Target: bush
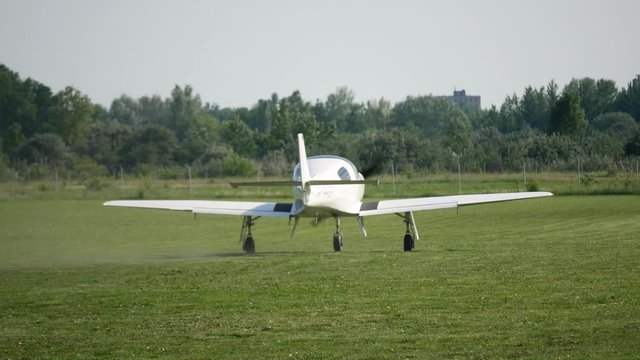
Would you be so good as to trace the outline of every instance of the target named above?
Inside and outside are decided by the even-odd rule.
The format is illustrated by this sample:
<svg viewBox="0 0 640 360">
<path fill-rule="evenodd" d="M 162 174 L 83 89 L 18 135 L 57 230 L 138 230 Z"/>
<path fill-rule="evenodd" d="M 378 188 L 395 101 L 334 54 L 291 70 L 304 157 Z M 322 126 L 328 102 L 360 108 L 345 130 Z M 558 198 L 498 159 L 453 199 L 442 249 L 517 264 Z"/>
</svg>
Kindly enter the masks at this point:
<svg viewBox="0 0 640 360">
<path fill-rule="evenodd" d="M 99 191 L 103 189 L 104 188 L 109 187 L 110 183 L 104 181 L 99 178 L 93 178 L 84 182 L 85 188 L 90 191 Z"/>
<path fill-rule="evenodd" d="M 102 165 L 96 163 L 86 156 L 77 160 L 74 165 L 74 170 L 75 179 L 79 180 L 90 181 L 97 177 L 104 177 L 109 175 L 108 170 Z"/>
<path fill-rule="evenodd" d="M 242 157 L 236 154 L 233 154 L 227 158 L 220 163 L 221 171 L 223 175 L 228 176 L 233 176 L 250 177 L 255 176 L 256 172 L 256 167 L 253 161 Z"/>
<path fill-rule="evenodd" d="M 261 164 L 262 172 L 264 176 L 286 176 L 290 174 L 292 170 L 292 166 L 287 160 L 282 150 L 278 150 L 274 151 L 271 151 L 262 159 Z"/>
<path fill-rule="evenodd" d="M 17 172 L 13 169 L 9 167 L 0 159 L 0 181 L 6 181 L 17 180 L 18 176 Z"/>
</svg>

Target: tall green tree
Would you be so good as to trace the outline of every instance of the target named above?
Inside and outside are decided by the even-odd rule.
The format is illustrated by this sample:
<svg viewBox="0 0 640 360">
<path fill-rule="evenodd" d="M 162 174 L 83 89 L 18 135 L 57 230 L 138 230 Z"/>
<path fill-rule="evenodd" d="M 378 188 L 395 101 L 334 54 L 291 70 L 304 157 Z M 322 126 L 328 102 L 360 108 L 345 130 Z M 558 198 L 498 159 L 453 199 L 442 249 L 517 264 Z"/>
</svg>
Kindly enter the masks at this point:
<svg viewBox="0 0 640 360">
<path fill-rule="evenodd" d="M 598 131 L 611 134 L 616 137 L 622 138 L 626 138 L 635 131 L 638 125 L 634 120 L 633 117 L 626 113 L 618 112 L 611 112 L 600 115 L 588 123 L 590 127 Z"/>
<path fill-rule="evenodd" d="M 428 96 L 413 97 L 409 96 L 403 101 L 395 105 L 392 111 L 393 122 L 394 126 L 401 127 L 413 127 L 420 130 L 422 135 L 430 139 L 434 139 L 446 137 L 464 137 L 471 127 L 468 116 L 457 106 L 445 101 Z"/>
<path fill-rule="evenodd" d="M 167 124 L 171 115 L 169 110 L 168 101 L 164 101 L 159 95 L 141 97 L 137 102 L 137 119 L 142 124 Z"/>
<path fill-rule="evenodd" d="M 22 84 L 19 75 L 8 68 L 4 65 L 0 64 L 0 131 L 4 134 L 7 129 L 14 123 L 20 124 L 21 130 L 23 123 L 30 120 L 24 119 L 25 116 L 32 119 L 35 118 L 35 109 L 25 109 L 29 105 L 25 100 L 22 91 Z"/>
<path fill-rule="evenodd" d="M 221 138 L 219 134 L 219 124 L 217 120 L 207 115 L 201 115 L 198 126 L 191 127 L 188 131 L 185 139 L 181 142 L 178 160 L 182 163 L 189 163 L 189 164 L 202 157 L 207 150 L 208 146 L 215 141 L 217 141 Z"/>
<path fill-rule="evenodd" d="M 175 132 L 175 134 L 179 141 L 183 140 L 187 134 L 190 127 L 197 126 L 203 110 L 201 101 L 199 95 L 194 94 L 192 87 L 188 84 L 183 90 L 180 86 L 176 85 L 171 94 L 171 98 L 169 102 L 170 113 L 171 115 L 166 124 L 164 125 Z"/>
<path fill-rule="evenodd" d="M 515 93 L 511 96 L 507 96 L 504 101 L 500 108 L 499 117 L 499 121 L 497 126 L 500 131 L 504 133 L 510 133 L 520 131 L 525 128 L 526 124 L 522 118 L 520 109 L 519 104 L 519 98 Z"/>
<path fill-rule="evenodd" d="M 122 149 L 120 154 L 126 166 L 130 167 L 141 164 L 149 164 L 154 166 L 169 165 L 174 163 L 174 158 L 175 152 L 178 148 L 178 143 L 173 132 L 165 127 L 160 125 L 146 125 L 134 134 L 131 139 Z"/>
<path fill-rule="evenodd" d="M 35 111 L 35 118 L 28 118 L 29 120 L 33 120 L 33 122 L 26 122 L 24 121 L 21 123 L 25 136 L 29 137 L 37 133 L 44 133 L 53 131 L 50 115 L 50 110 L 54 103 L 53 93 L 49 87 L 29 78 L 23 82 L 22 87 L 25 99 Z"/>
<path fill-rule="evenodd" d="M 260 99 L 257 104 L 250 109 L 247 115 L 247 118 L 245 122 L 251 129 L 260 131 L 264 133 L 268 132 L 271 126 L 274 116 L 277 112 L 278 104 L 278 96 L 274 92 L 270 99 Z"/>
<path fill-rule="evenodd" d="M 504 135 L 495 127 L 490 127 L 488 126 L 474 131 L 470 136 L 471 142 L 471 151 L 467 152 L 467 156 L 472 156 L 476 166 L 483 171 L 497 171 L 502 170 L 502 157 L 500 152 L 500 148 L 504 141 Z"/>
<path fill-rule="evenodd" d="M 239 119 L 226 121 L 221 124 L 220 135 L 221 139 L 231 146 L 235 153 L 245 157 L 253 158 L 256 156 L 257 150 L 256 142 L 254 138 L 254 133 L 244 122 Z"/>
<path fill-rule="evenodd" d="M 587 120 L 591 120 L 601 114 L 611 111 L 617 94 L 617 89 L 614 81 L 604 79 L 596 80 L 592 78 L 586 77 L 579 79 L 574 79 L 565 86 L 564 92 L 571 92 L 577 95 L 580 100 L 580 106 L 584 109 Z"/>
<path fill-rule="evenodd" d="M 618 111 L 625 112 L 633 116 L 636 122 L 640 123 L 640 74 L 634 79 L 628 83 L 627 87 L 622 89 L 619 93 L 615 106 Z"/>
<path fill-rule="evenodd" d="M 640 156 L 640 129 L 636 129 L 632 135 L 629 140 L 625 145 L 624 150 L 626 155 L 629 156 Z"/>
<path fill-rule="evenodd" d="M 549 119 L 550 113 L 549 102 L 544 88 L 535 89 L 530 86 L 528 86 L 525 90 L 519 104 L 521 118 L 533 128 L 544 131 L 548 128 Z"/>
<path fill-rule="evenodd" d="M 355 104 L 354 99 L 355 97 L 353 91 L 345 87 L 338 87 L 334 93 L 328 95 L 326 102 L 324 103 L 325 111 L 324 116 L 326 117 L 321 121 L 325 123 L 330 122 L 335 123 L 338 131 L 347 131 L 349 127 L 349 119 L 354 109 Z"/>
<path fill-rule="evenodd" d="M 93 119 L 92 117 L 94 108 L 89 98 L 78 90 L 69 86 L 54 95 L 53 100 L 53 105 L 51 109 L 51 116 L 54 132 L 68 145 L 83 145 L 86 141 L 86 137 Z"/>
<path fill-rule="evenodd" d="M 0 149 L 5 153 L 11 158 L 15 158 L 17 151 L 26 143 L 27 139 L 24 135 L 20 123 L 14 122 L 9 126 L 1 140 L 2 140 Z"/>
<path fill-rule="evenodd" d="M 379 129 L 383 129 L 389 126 L 391 121 L 392 109 L 391 102 L 383 98 L 379 98 L 381 99 L 367 101 L 366 106 L 364 112 L 364 122 L 367 129 L 374 128 Z"/>
<path fill-rule="evenodd" d="M 54 130 L 49 117 L 52 103 L 52 94 L 50 88 L 36 81 L 29 79 L 22 81 L 17 73 L 12 71 L 0 63 L 0 139 L 5 153 L 11 153 L 17 150 L 18 146 L 22 143 L 20 139 L 26 139 L 38 133 L 53 132 Z"/>
<path fill-rule="evenodd" d="M 126 145 L 130 143 L 133 135 L 132 129 L 118 122 L 111 122 L 97 122 L 92 124 L 88 135 L 88 139 L 86 147 L 86 154 L 99 164 L 104 165 L 107 169 L 112 170 L 118 169 L 123 162 L 121 158 L 122 156 L 121 152 Z"/>
<path fill-rule="evenodd" d="M 580 106 L 580 99 L 578 95 L 570 91 L 564 93 L 553 108 L 551 114 L 549 132 L 566 135 L 579 135 L 587 126 L 587 122 L 584 111 Z"/>
<path fill-rule="evenodd" d="M 115 121 L 128 126 L 135 127 L 139 126 L 141 124 L 140 115 L 140 106 L 138 101 L 127 95 L 122 95 L 111 102 L 109 112 L 109 117 L 111 121 Z"/>
<path fill-rule="evenodd" d="M 49 133 L 37 134 L 30 138 L 26 144 L 21 149 L 21 158 L 30 163 L 37 163 L 50 165 L 61 166 L 70 159 L 71 154 L 68 148 L 60 137 L 55 134 Z"/>
<path fill-rule="evenodd" d="M 559 98 L 558 87 L 554 80 L 551 80 L 547 85 L 545 89 L 546 91 L 546 96 L 548 103 L 548 108 L 551 109 L 554 107 Z"/>
<path fill-rule="evenodd" d="M 588 119 L 592 119 L 596 116 L 610 112 L 614 110 L 615 106 L 615 102 L 618 95 L 618 90 L 616 85 L 614 81 L 609 79 L 599 79 L 596 84 L 597 96 L 595 100 L 594 111 L 593 117 Z"/>
<path fill-rule="evenodd" d="M 306 143 L 309 147 L 313 146 L 318 142 L 321 128 L 316 120 L 314 109 L 313 105 L 303 100 L 299 91 L 294 91 L 291 96 L 280 99 L 277 114 L 274 118 L 272 124 L 268 137 L 268 143 L 267 150 L 271 151 L 276 150 L 284 150 L 288 157 L 288 160 L 295 160 L 297 151 L 297 133 L 304 133 Z"/>
</svg>

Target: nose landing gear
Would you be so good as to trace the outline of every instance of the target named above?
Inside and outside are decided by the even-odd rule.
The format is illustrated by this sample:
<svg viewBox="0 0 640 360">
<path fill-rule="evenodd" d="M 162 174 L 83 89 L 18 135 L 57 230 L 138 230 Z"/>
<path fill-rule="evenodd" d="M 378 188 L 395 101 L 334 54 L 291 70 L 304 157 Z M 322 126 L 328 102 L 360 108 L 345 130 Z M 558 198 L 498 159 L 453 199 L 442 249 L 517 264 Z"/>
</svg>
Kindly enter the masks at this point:
<svg viewBox="0 0 640 360">
<path fill-rule="evenodd" d="M 336 232 L 333 236 L 333 248 L 335 252 L 339 252 L 342 250 L 343 246 L 343 238 L 342 234 L 340 230 L 341 221 L 339 216 L 335 216 L 336 224 Z"/>
</svg>

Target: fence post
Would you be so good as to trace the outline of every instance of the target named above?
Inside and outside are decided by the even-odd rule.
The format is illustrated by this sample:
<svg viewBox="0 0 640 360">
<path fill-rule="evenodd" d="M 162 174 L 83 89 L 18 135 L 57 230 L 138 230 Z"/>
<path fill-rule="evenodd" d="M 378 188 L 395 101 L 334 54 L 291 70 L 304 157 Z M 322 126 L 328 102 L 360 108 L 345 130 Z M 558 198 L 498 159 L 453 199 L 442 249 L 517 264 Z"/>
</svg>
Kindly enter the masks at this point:
<svg viewBox="0 0 640 360">
<path fill-rule="evenodd" d="M 188 175 L 188 184 L 189 194 L 193 193 L 192 192 L 192 177 L 191 166 L 189 165 L 187 165 Z"/>
<path fill-rule="evenodd" d="M 459 194 L 461 194 L 461 173 L 459 157 L 456 157 L 457 161 L 458 178 L 458 182 Z"/>
<path fill-rule="evenodd" d="M 581 160 L 582 159 L 578 158 L 578 179 L 579 191 L 581 188 Z"/>
</svg>

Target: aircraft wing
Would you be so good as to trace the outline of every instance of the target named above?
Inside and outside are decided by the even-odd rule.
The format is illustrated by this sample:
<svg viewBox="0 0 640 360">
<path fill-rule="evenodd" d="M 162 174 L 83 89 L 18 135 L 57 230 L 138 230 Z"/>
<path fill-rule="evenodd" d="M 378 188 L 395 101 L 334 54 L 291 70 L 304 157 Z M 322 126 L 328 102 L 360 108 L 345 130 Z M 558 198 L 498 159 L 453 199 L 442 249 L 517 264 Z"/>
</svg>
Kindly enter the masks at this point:
<svg viewBox="0 0 640 360">
<path fill-rule="evenodd" d="M 534 198 L 540 197 L 553 196 L 551 192 L 519 192 L 517 193 L 474 194 L 468 195 L 461 195 L 403 199 L 389 200 L 385 200 L 374 202 L 366 202 L 361 205 L 359 216 L 366 216 L 407 212 L 453 208 L 460 206 L 485 203 L 496 202 Z"/>
<path fill-rule="evenodd" d="M 117 201 L 109 201 L 104 203 L 105 206 L 113 206 L 139 208 L 158 209 L 180 211 L 188 211 L 197 214 L 208 214 L 229 215 L 252 216 L 279 217 L 289 218 L 292 207 L 292 203 L 256 202 L 232 201 L 180 200 L 119 200 Z"/>
</svg>

